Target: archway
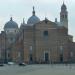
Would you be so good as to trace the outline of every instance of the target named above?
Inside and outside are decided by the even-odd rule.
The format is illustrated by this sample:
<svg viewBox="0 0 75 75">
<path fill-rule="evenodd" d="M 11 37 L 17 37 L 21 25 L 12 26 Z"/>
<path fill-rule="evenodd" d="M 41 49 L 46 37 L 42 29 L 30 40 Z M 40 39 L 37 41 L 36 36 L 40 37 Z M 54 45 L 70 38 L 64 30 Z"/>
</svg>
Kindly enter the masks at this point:
<svg viewBox="0 0 75 75">
<path fill-rule="evenodd" d="M 48 62 L 49 60 L 49 55 L 46 51 L 45 56 L 45 62 Z"/>
</svg>

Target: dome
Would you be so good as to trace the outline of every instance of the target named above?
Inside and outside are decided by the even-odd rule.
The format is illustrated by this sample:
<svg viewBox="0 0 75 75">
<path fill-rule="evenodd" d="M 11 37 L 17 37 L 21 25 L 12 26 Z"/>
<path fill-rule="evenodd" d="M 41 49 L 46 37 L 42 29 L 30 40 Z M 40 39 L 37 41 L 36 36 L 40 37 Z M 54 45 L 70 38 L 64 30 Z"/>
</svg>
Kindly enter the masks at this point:
<svg viewBox="0 0 75 75">
<path fill-rule="evenodd" d="M 33 15 L 34 16 L 31 16 L 28 20 L 27 24 L 35 24 L 39 22 L 40 20 L 38 17 Z"/>
<path fill-rule="evenodd" d="M 27 24 L 35 24 L 41 21 L 40 20 L 35 14 L 35 11 L 33 6 L 33 9 L 32 16 L 28 19 Z"/>
<path fill-rule="evenodd" d="M 4 29 L 7 28 L 18 28 L 18 24 L 12 20 L 12 16 L 10 19 L 10 21 L 9 21 L 5 24 Z"/>
</svg>

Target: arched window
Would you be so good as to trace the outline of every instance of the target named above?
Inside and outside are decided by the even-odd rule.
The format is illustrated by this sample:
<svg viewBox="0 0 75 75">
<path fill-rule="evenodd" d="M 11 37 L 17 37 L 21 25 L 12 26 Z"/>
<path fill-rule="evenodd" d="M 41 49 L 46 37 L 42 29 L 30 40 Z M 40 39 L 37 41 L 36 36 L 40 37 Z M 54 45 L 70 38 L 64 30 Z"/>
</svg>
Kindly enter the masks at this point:
<svg viewBox="0 0 75 75">
<path fill-rule="evenodd" d="M 44 31 L 44 36 L 48 36 L 48 31 Z"/>
<path fill-rule="evenodd" d="M 30 54 L 32 54 L 32 46 L 29 47 Z"/>
<path fill-rule="evenodd" d="M 62 15 L 62 18 L 64 18 L 64 15 Z"/>
<path fill-rule="evenodd" d="M 67 15 L 65 15 L 65 18 L 67 18 Z"/>
</svg>

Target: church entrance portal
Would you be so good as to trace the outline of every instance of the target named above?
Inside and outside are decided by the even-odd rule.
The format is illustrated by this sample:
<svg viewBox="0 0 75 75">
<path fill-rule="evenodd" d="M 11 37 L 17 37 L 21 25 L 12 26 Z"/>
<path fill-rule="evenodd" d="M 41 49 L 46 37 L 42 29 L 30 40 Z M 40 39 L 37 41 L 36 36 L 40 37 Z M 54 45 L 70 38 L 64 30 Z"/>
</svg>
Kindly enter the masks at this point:
<svg viewBox="0 0 75 75">
<path fill-rule="evenodd" d="M 47 53 L 45 53 L 45 62 L 47 63 L 49 60 L 49 54 Z"/>
</svg>

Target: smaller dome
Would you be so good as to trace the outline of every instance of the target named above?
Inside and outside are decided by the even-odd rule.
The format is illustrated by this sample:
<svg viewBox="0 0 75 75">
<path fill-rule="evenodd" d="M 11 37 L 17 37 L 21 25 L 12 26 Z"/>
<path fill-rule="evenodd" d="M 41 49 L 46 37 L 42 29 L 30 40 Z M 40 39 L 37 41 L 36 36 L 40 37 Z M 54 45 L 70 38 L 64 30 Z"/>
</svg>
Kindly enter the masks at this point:
<svg viewBox="0 0 75 75">
<path fill-rule="evenodd" d="M 7 28 L 18 28 L 18 24 L 14 21 L 12 20 L 12 16 L 10 19 L 10 21 L 9 21 L 5 24 L 4 29 Z"/>
<path fill-rule="evenodd" d="M 27 24 L 35 24 L 39 22 L 40 22 L 40 20 L 35 14 L 34 5 L 33 8 L 32 16 L 28 19 Z"/>
</svg>

